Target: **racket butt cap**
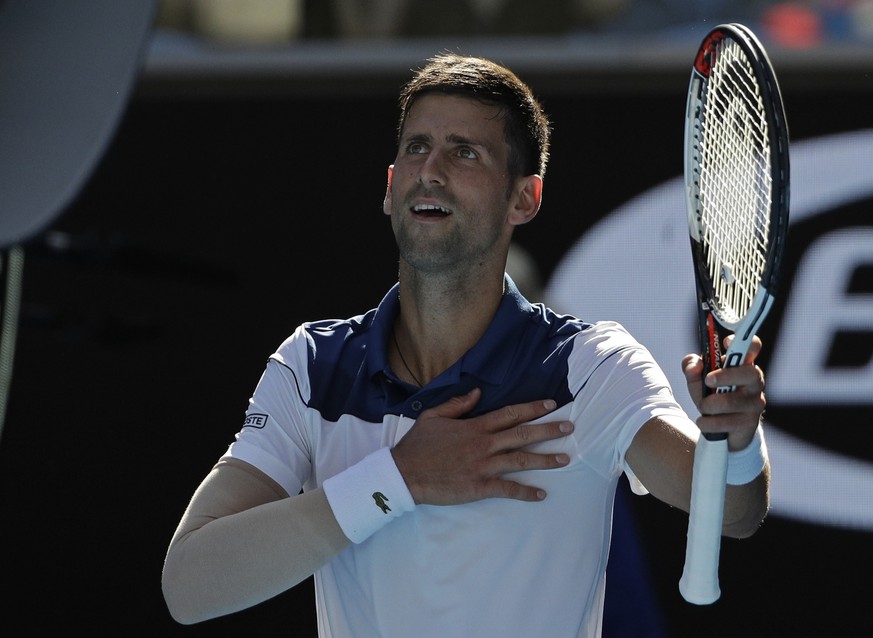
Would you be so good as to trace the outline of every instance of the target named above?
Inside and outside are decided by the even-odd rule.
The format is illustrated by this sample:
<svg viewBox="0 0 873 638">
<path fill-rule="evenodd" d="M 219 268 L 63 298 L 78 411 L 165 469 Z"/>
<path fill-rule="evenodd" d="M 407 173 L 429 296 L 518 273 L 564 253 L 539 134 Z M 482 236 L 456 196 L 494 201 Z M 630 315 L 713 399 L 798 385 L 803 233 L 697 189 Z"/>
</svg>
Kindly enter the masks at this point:
<svg viewBox="0 0 873 638">
<path fill-rule="evenodd" d="M 699 605 L 708 605 L 717 601 L 720 596 L 720 589 L 717 582 L 714 584 L 714 588 L 705 586 L 703 583 L 691 583 L 686 573 L 683 575 L 679 582 L 679 589 L 682 596 L 688 603 Z"/>
</svg>

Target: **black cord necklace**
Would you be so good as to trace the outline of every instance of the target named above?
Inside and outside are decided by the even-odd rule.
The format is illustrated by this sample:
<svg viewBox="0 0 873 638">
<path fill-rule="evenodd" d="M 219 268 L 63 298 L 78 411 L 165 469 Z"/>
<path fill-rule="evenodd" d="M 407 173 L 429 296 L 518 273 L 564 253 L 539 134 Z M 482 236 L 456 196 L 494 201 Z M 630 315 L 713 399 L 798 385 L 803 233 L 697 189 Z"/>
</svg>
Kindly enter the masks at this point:
<svg viewBox="0 0 873 638">
<path fill-rule="evenodd" d="M 398 354 L 405 368 L 415 382 L 418 387 L 423 387 L 423 385 L 416 375 L 415 375 L 406 361 L 400 348 L 396 335 L 396 330 L 392 330 L 392 339 Z"/>
</svg>

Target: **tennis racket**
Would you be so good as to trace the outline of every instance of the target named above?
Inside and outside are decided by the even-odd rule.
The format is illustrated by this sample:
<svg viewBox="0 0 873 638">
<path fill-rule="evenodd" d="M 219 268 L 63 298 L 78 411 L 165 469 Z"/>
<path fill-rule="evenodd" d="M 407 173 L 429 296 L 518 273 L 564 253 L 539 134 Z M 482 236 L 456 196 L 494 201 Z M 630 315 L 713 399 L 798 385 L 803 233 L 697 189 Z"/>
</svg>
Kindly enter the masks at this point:
<svg viewBox="0 0 873 638">
<path fill-rule="evenodd" d="M 711 30 L 701 43 L 693 65 L 686 109 L 684 174 L 687 200 L 687 211 L 698 299 L 699 326 L 705 373 L 717 368 L 742 365 L 755 335 L 773 304 L 788 223 L 789 193 L 788 133 L 780 92 L 770 61 L 756 36 L 741 24 L 723 24 Z M 720 597 L 718 574 L 728 455 L 726 432 L 701 436 L 695 451 L 685 566 L 678 586 L 686 602 L 709 605 Z M 723 335 L 735 335 L 723 358 L 721 350 Z M 731 392 L 734 387 L 719 387 L 716 392 Z"/>
</svg>

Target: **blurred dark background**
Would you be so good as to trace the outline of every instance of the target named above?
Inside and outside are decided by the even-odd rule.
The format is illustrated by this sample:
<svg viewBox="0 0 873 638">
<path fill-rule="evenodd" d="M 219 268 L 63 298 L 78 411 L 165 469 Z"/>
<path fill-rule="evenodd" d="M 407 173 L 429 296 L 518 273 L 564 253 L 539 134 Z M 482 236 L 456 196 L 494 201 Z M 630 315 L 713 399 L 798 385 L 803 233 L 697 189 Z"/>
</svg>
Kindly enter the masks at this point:
<svg viewBox="0 0 873 638">
<path fill-rule="evenodd" d="M 14 371 L 0 447 L 0 506 L 6 550 L 2 574 L 5 621 L 26 636 L 63 626 L 106 634 L 187 635 L 316 635 L 310 581 L 257 608 L 190 628 L 169 619 L 160 592 L 161 565 L 168 541 L 191 493 L 232 439 L 268 356 L 302 320 L 355 315 L 375 305 L 395 279 L 396 257 L 390 226 L 381 211 L 387 165 L 393 160 L 397 89 L 423 58 L 445 47 L 506 61 L 537 90 L 554 122 L 554 142 L 542 212 L 515 237 L 533 255 L 546 278 L 577 238 L 608 212 L 647 189 L 681 174 L 685 97 L 692 51 L 714 19 L 670 20 L 667 1 L 656 14 L 666 22 L 658 33 L 647 33 L 631 13 L 618 12 L 560 34 L 553 23 L 534 34 L 495 33 L 342 33 L 335 3 L 303 3 L 305 23 L 278 42 L 223 39 L 194 19 L 197 3 L 161 3 L 142 60 L 142 69 L 110 143 L 79 190 L 51 224 L 27 241 Z M 754 540 L 722 544 L 722 600 L 701 609 L 683 602 L 676 587 L 683 563 L 687 517 L 645 498 L 631 500 L 669 636 L 873 636 L 866 572 L 873 568 L 871 533 L 770 518 Z M 873 41 L 856 32 L 829 32 L 825 9 L 865 3 L 750 3 L 749 24 L 762 30 L 778 72 L 793 140 L 873 126 Z M 817 31 L 804 20 L 819 16 Z"/>
</svg>

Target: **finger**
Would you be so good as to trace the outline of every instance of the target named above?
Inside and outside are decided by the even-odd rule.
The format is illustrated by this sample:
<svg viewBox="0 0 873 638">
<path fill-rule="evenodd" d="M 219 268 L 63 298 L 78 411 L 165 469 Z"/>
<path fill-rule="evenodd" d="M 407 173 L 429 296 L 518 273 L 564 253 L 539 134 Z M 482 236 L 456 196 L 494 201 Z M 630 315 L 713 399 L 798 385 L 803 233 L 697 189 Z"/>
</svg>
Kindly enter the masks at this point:
<svg viewBox="0 0 873 638">
<path fill-rule="evenodd" d="M 742 430 L 748 430 L 749 428 L 745 421 L 739 421 L 736 414 L 718 414 L 699 417 L 697 421 L 698 428 L 704 433 L 715 433 L 726 434 L 730 436 Z"/>
<path fill-rule="evenodd" d="M 697 419 L 697 427 L 704 433 L 727 433 L 729 449 L 742 449 L 751 441 L 759 424 L 760 414 L 756 412 L 750 413 L 742 413 L 735 412 L 731 413 L 702 416 Z"/>
<path fill-rule="evenodd" d="M 489 497 L 505 498 L 510 499 L 531 502 L 541 501 L 545 499 L 547 494 L 543 489 L 533 486 L 526 485 L 512 481 L 501 479 L 495 479 L 485 484 L 484 489 Z"/>
<path fill-rule="evenodd" d="M 719 393 L 713 393 L 701 402 L 700 407 L 701 415 L 697 420 L 697 424 L 702 432 L 725 432 L 729 433 L 746 432 L 744 436 L 746 442 L 750 439 L 754 430 L 757 426 L 766 406 L 766 397 L 763 392 L 757 392 L 737 390 L 733 392 Z"/>
<path fill-rule="evenodd" d="M 752 415 L 755 421 L 766 407 L 766 398 L 763 392 L 747 392 L 735 391 L 723 393 L 713 393 L 701 402 L 701 412 L 702 416 L 737 415 L 745 416 Z"/>
<path fill-rule="evenodd" d="M 754 365 L 746 365 L 726 368 L 710 372 L 704 380 L 707 387 L 711 388 L 726 387 L 734 387 L 738 390 L 755 393 L 763 391 L 764 387 L 764 376 L 762 370 L 758 367 Z"/>
<path fill-rule="evenodd" d="M 529 501 L 543 500 L 546 496 L 546 492 L 540 488 L 523 484 L 502 478 L 504 475 L 527 470 L 542 470 L 555 469 L 569 465 L 570 459 L 568 454 L 541 454 L 519 451 L 519 450 L 493 458 L 493 462 L 499 469 L 495 471 L 502 477 L 490 481 L 486 481 L 485 485 L 491 496 Z"/>
<path fill-rule="evenodd" d="M 520 450 L 515 450 L 496 457 L 495 462 L 499 467 L 498 474 L 504 474 L 523 471 L 554 469 L 566 466 L 570 461 L 569 455 L 562 453 L 548 453 L 550 454 L 528 452 Z"/>
<path fill-rule="evenodd" d="M 762 348 L 762 342 L 756 334 L 750 342 L 749 348 L 744 360 L 744 364 L 748 365 L 754 363 Z M 734 335 L 730 334 L 724 338 L 724 344 L 725 350 L 729 348 L 734 339 Z"/>
<path fill-rule="evenodd" d="M 468 413 L 475 407 L 481 397 L 481 390 L 478 388 L 474 388 L 465 394 L 452 397 L 443 403 L 429 409 L 422 413 L 422 417 L 428 416 L 435 417 L 459 418 Z"/>
<path fill-rule="evenodd" d="M 561 438 L 571 434 L 575 428 L 574 424 L 569 421 L 556 421 L 536 424 L 524 423 L 502 431 L 495 439 L 496 443 L 495 451 L 504 451 L 519 450 L 533 444 Z"/>
<path fill-rule="evenodd" d="M 557 405 L 553 399 L 543 400 L 505 406 L 477 417 L 475 421 L 483 426 L 488 432 L 496 432 L 508 429 L 523 423 L 535 420 L 553 411 Z"/>
</svg>

